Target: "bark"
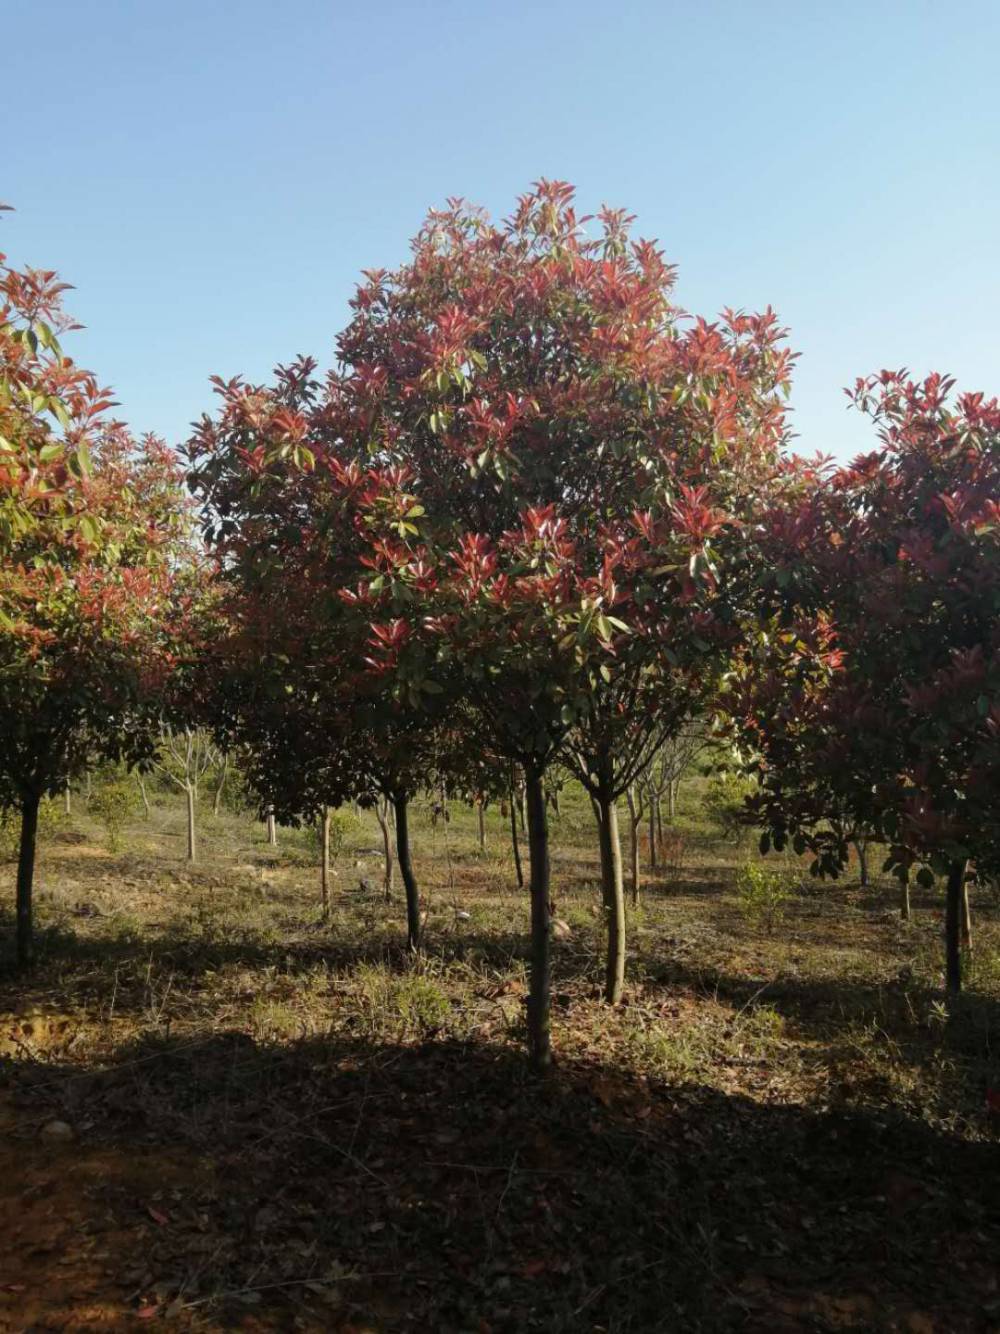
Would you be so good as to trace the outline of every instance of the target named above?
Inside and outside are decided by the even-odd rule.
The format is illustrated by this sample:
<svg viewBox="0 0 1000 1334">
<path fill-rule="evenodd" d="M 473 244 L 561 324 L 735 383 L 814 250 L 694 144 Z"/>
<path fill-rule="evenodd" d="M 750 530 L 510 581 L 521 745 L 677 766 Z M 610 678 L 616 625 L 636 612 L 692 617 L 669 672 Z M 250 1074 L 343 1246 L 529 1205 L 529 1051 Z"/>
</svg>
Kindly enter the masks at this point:
<svg viewBox="0 0 1000 1334">
<path fill-rule="evenodd" d="M 676 817 L 677 797 L 680 779 L 669 781 L 668 788 L 668 822 L 673 823 Z"/>
<path fill-rule="evenodd" d="M 144 809 L 145 818 L 149 819 L 151 815 L 151 809 L 143 775 L 136 770 L 136 779 Z"/>
<path fill-rule="evenodd" d="M 655 800 L 650 793 L 650 803 L 648 817 L 648 841 L 650 869 L 656 871 L 658 863 L 657 859 L 656 838 Z"/>
<path fill-rule="evenodd" d="M 867 841 L 863 839 L 854 840 L 854 846 L 857 854 L 859 866 L 859 882 L 862 887 L 868 887 L 869 883 L 869 876 L 867 854 Z M 902 913 L 905 918 L 909 916 L 908 910 Z"/>
<path fill-rule="evenodd" d="M 415 953 L 419 950 L 421 933 L 419 891 L 412 868 L 408 826 L 408 800 L 405 795 L 395 794 L 393 800 L 395 815 L 397 856 L 401 875 L 405 888 L 407 911 L 407 938 L 408 948 Z"/>
<path fill-rule="evenodd" d="M 900 911 L 902 920 L 910 920 L 910 890 L 909 879 L 901 881 L 900 887 Z"/>
<path fill-rule="evenodd" d="M 513 792 L 510 804 L 510 817 L 511 841 L 518 888 L 523 888 L 524 880 L 519 841 L 517 815 L 517 804 Z"/>
<path fill-rule="evenodd" d="M 597 800 L 601 815 L 599 833 L 603 897 L 607 931 L 607 948 L 605 978 L 605 1000 L 613 1006 L 621 1003 L 624 985 L 625 961 L 625 913 L 620 842 L 618 828 L 616 801 L 604 790 Z"/>
<path fill-rule="evenodd" d="M 968 876 L 963 878 L 961 899 L 960 928 L 961 948 L 966 957 L 967 964 L 972 962 L 972 929 L 969 893 Z"/>
<path fill-rule="evenodd" d="M 65 813 L 68 817 L 72 815 L 72 809 L 71 786 L 68 780 L 65 785 L 64 793 L 65 801 Z"/>
<path fill-rule="evenodd" d="M 529 1060 L 534 1070 L 541 1071 L 551 1066 L 551 948 L 550 925 L 550 868 L 547 814 L 541 771 L 527 770 L 525 784 L 530 860 L 531 933 L 531 973 L 528 1006 L 528 1034 Z"/>
<path fill-rule="evenodd" d="M 382 798 L 376 804 L 376 815 L 383 838 L 384 854 L 384 896 L 386 902 L 390 901 L 394 887 L 394 861 L 389 823 L 389 807 L 387 802 L 383 803 Z"/>
<path fill-rule="evenodd" d="M 630 816 L 630 887 L 633 906 L 638 906 L 640 897 L 640 823 L 642 816 L 642 808 L 637 803 L 634 791 L 630 788 L 626 793 Z"/>
<path fill-rule="evenodd" d="M 187 860 L 193 863 L 197 860 L 196 853 L 196 789 L 193 783 L 189 782 L 186 786 L 187 826 Z"/>
<path fill-rule="evenodd" d="M 40 799 L 39 794 L 32 794 L 23 798 L 21 810 L 21 826 L 16 888 L 16 932 L 17 964 L 20 969 L 29 969 L 34 962 L 33 909 L 33 882 L 36 852 L 38 818 Z"/>
<path fill-rule="evenodd" d="M 486 840 L 485 817 L 484 804 L 481 800 L 477 801 L 478 837 L 479 847 L 481 852 L 485 852 L 486 848 Z"/>
<path fill-rule="evenodd" d="M 658 849 L 662 858 L 664 842 L 663 829 L 663 822 L 661 798 L 657 796 L 654 805 L 656 828 L 656 840 Z"/>
<path fill-rule="evenodd" d="M 268 844 L 272 846 L 277 846 L 278 841 L 277 836 L 277 826 L 273 810 L 268 809 L 266 816 L 267 840 Z"/>
<path fill-rule="evenodd" d="M 961 992 L 962 982 L 961 951 L 961 928 L 962 908 L 967 862 L 962 859 L 950 864 L 947 882 L 945 924 L 946 988 L 950 994 L 957 995 Z"/>
<path fill-rule="evenodd" d="M 324 806 L 322 811 L 321 824 L 321 907 L 322 917 L 324 921 L 329 918 L 330 910 L 330 834 L 331 814 L 329 806 Z"/>
</svg>

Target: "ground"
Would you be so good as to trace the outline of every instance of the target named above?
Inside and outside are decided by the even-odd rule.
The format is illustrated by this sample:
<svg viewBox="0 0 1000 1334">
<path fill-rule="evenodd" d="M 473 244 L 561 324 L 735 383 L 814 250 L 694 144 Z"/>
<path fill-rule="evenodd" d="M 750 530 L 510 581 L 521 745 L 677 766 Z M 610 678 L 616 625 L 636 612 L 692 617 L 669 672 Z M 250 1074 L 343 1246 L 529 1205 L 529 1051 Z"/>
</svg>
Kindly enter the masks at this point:
<svg viewBox="0 0 1000 1334">
<path fill-rule="evenodd" d="M 201 811 L 203 862 L 185 865 L 182 802 L 156 792 L 149 820 L 134 818 L 115 852 L 77 794 L 71 818 L 50 811 L 38 872 L 39 967 L 22 979 L 4 956 L 0 990 L 0 1331 L 127 1330 L 165 1324 L 179 1330 L 521 1332 L 890 1330 L 921 1334 L 1000 1330 L 1000 1136 L 988 1093 L 1000 1083 L 1000 903 L 988 889 L 975 892 L 976 958 L 962 1003 L 946 1007 L 941 991 L 941 894 L 921 891 L 905 924 L 890 885 L 814 884 L 795 861 L 773 861 L 790 896 L 769 925 L 737 894 L 738 870 L 756 858 L 752 842 L 727 840 L 704 823 L 698 779 L 688 782 L 660 870 L 647 872 L 640 907 L 631 911 L 627 1004 L 613 1013 L 600 1002 L 601 938 L 592 814 L 580 793 L 566 792 L 554 828 L 556 1070 L 545 1080 L 530 1076 L 523 1057 L 528 902 L 515 883 L 503 819 L 489 811 L 487 853 L 478 851 L 473 814 L 455 805 L 446 824 L 421 803 L 413 815 L 415 858 L 429 910 L 423 959 L 406 959 L 402 898 L 383 901 L 379 833 L 371 815 L 346 820 L 331 920 L 321 922 L 314 842 L 308 831 L 282 830 L 275 850 L 249 813 Z"/>
</svg>

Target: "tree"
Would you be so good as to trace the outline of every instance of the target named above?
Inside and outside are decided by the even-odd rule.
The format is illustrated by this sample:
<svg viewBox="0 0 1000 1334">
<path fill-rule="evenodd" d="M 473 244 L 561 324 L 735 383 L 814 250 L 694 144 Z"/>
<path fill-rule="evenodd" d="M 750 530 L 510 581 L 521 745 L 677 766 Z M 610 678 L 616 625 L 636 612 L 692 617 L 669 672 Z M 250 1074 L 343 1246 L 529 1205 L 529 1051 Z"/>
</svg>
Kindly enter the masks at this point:
<svg viewBox="0 0 1000 1334">
<path fill-rule="evenodd" d="M 548 872 L 543 779 L 572 729 L 593 724 L 600 736 L 590 773 L 609 810 L 638 760 L 623 737 L 640 732 L 639 763 L 651 738 L 629 711 L 629 700 L 652 700 L 657 672 L 682 676 L 712 645 L 710 602 L 716 585 L 709 538 L 731 519 L 715 502 L 744 492 L 783 438 L 779 389 L 790 366 L 774 316 L 727 315 L 716 325 L 685 321 L 670 299 L 673 272 L 652 243 L 629 240 L 629 219 L 622 211 L 601 210 L 595 237 L 587 236 L 566 184 L 541 181 L 501 227 L 459 200 L 431 216 L 413 243 L 413 260 L 394 273 L 372 272 L 354 297 L 355 317 L 337 343 L 346 371 L 330 394 L 342 438 L 362 441 L 370 456 L 394 465 L 403 491 L 415 497 L 377 575 L 381 588 L 418 563 L 434 571 L 437 614 L 427 621 L 440 635 L 439 655 L 464 673 L 489 748 L 524 770 L 532 851 L 533 977 L 530 1044 L 536 1065 L 547 1064 Z M 608 894 L 617 954 L 623 936 L 620 877 Z M 688 636 L 681 651 L 664 647 L 663 631 L 684 625 Z M 425 609 L 422 605 L 397 612 L 411 631 Z"/>
<path fill-rule="evenodd" d="M 104 420 L 110 400 L 92 377 L 65 358 L 54 331 L 70 326 L 60 307 L 61 285 L 50 272 L 14 272 L 0 261 L 0 698 L 0 799 L 21 811 L 21 838 L 17 880 L 17 953 L 22 966 L 33 959 L 32 890 L 39 802 L 81 774 L 93 759 L 134 761 L 147 753 L 155 727 L 150 709 L 169 662 L 182 609 L 171 610 L 172 556 L 186 520 L 178 470 L 173 454 L 153 436 L 136 443 L 122 425 Z"/>
<path fill-rule="evenodd" d="M 395 612 L 426 591 L 427 572 L 419 566 L 391 586 L 379 573 L 414 504 L 397 469 L 367 466 L 345 446 L 331 403 L 320 396 L 310 360 L 279 369 L 271 387 L 216 382 L 222 402 L 217 418 L 205 417 L 188 446 L 191 485 L 202 506 L 206 537 L 220 564 L 228 633 L 221 640 L 216 732 L 221 744 L 246 748 L 250 782 L 265 806 L 288 823 L 321 818 L 322 809 L 351 800 L 392 806 L 398 864 L 406 892 L 409 948 L 419 949 L 423 913 L 410 850 L 408 805 L 436 761 L 435 721 L 431 710 L 414 707 L 424 695 L 443 694 L 443 687 L 426 675 L 430 663 L 416 635 L 411 646 Z M 386 677 L 375 657 L 376 645 L 399 651 L 408 668 L 404 676 Z M 391 859 L 387 856 L 386 885 L 391 884 Z"/>
<path fill-rule="evenodd" d="M 150 766 L 165 774 L 186 796 L 187 860 L 194 863 L 197 859 L 196 828 L 196 814 L 200 782 L 218 762 L 218 753 L 211 743 L 210 737 L 201 729 L 187 725 L 176 731 L 169 723 L 163 722 L 160 728 L 159 744 L 149 761 Z"/>
<path fill-rule="evenodd" d="M 879 427 L 880 447 L 827 477 L 801 470 L 785 504 L 769 516 L 763 541 L 773 560 L 770 593 L 779 609 L 736 675 L 730 699 L 761 790 L 754 806 L 769 830 L 763 842 L 812 851 L 814 872 L 835 874 L 845 865 L 852 831 L 863 830 L 889 845 L 886 869 L 930 887 L 937 872 L 947 881 L 947 977 L 950 990 L 959 990 L 962 907 L 970 858 L 983 871 L 995 864 L 1000 835 L 995 800 L 1000 771 L 1000 405 L 978 393 L 954 397 L 952 381 L 937 374 L 915 382 L 902 371 L 859 380 L 851 396 Z"/>
</svg>

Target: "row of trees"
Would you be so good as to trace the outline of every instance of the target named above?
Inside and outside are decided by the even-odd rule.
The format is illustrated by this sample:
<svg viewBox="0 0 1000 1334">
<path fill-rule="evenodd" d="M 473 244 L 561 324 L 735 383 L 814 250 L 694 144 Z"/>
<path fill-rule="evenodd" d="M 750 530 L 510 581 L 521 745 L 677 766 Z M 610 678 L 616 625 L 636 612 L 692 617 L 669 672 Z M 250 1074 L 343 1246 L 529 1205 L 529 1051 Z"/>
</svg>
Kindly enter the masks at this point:
<svg viewBox="0 0 1000 1334">
<path fill-rule="evenodd" d="M 5 273 L 0 404 L 12 464 L 4 481 L 5 527 L 3 727 L 30 727 L 31 774 L 9 752 L 4 795 L 25 813 L 24 866 L 30 863 L 30 792 L 55 791 L 95 751 L 146 762 L 162 726 L 206 726 L 224 752 L 240 752 L 261 805 L 288 822 L 315 818 L 351 799 L 392 811 L 412 949 L 420 945 L 420 903 L 408 840 L 408 804 L 418 790 L 445 788 L 479 802 L 524 798 L 527 818 L 532 952 L 528 1047 L 537 1067 L 549 1063 L 549 859 L 545 782 L 556 766 L 568 766 L 591 795 L 597 821 L 608 944 L 606 999 L 622 998 L 626 917 L 617 805 L 629 800 L 634 868 L 640 821 L 676 781 L 669 762 L 710 712 L 756 786 L 747 817 L 766 826 L 765 845 L 811 852 L 816 874 L 837 874 L 853 838 L 886 841 L 899 876 L 948 874 L 949 919 L 969 869 L 995 866 L 1000 693 L 998 523 L 1000 408 L 976 395 L 952 402 L 950 382 L 891 374 L 858 384 L 855 399 L 878 422 L 879 447 L 846 469 L 790 457 L 784 406 L 793 359 L 772 311 L 691 320 L 672 302 L 673 270 L 618 210 L 579 219 L 569 186 L 541 181 L 501 226 L 459 200 L 430 215 L 401 269 L 366 274 L 327 376 L 307 357 L 279 369 L 271 385 L 215 380 L 219 409 L 199 422 L 183 454 L 194 509 L 181 498 L 174 457 L 154 441 L 135 446 L 118 425 L 100 426 L 105 401 L 55 345 L 53 276 Z M 118 608 L 97 633 L 84 615 L 57 629 L 15 597 L 39 568 L 63 587 L 101 575 L 95 606 Z M 77 650 L 98 637 L 104 657 Z"/>
</svg>

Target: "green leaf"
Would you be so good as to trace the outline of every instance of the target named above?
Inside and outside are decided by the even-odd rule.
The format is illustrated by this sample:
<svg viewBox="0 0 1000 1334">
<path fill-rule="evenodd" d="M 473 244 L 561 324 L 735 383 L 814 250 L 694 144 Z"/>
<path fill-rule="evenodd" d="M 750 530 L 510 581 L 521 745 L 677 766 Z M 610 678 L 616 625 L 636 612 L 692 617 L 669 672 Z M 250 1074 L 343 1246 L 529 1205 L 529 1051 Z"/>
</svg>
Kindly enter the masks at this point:
<svg viewBox="0 0 1000 1334">
<path fill-rule="evenodd" d="M 60 442 L 56 442 L 45 445 L 41 448 L 38 455 L 39 459 L 42 463 L 48 463 L 62 456 L 64 452 L 64 445 Z"/>
</svg>

